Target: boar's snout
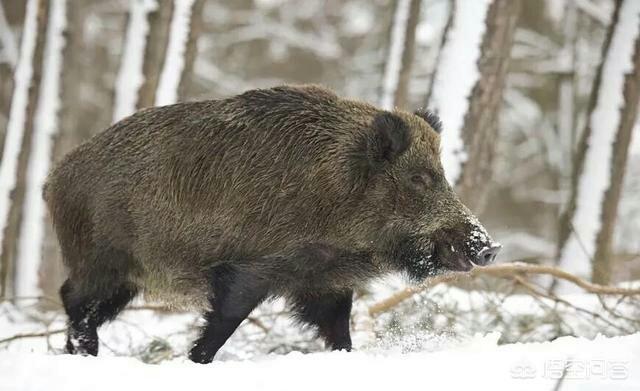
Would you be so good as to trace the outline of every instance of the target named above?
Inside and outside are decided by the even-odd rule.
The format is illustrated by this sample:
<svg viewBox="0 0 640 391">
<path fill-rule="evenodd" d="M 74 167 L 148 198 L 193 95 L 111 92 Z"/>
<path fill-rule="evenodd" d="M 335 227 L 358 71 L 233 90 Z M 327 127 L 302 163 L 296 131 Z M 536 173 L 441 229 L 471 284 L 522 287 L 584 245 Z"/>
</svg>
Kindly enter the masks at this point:
<svg viewBox="0 0 640 391">
<path fill-rule="evenodd" d="M 463 213 L 452 226 L 438 230 L 431 236 L 434 243 L 434 254 L 443 269 L 451 271 L 469 271 L 476 266 L 486 266 L 494 261 L 502 246 L 494 241 L 489 235 L 485 229 L 473 215 L 469 214 Z"/>
<path fill-rule="evenodd" d="M 492 243 L 489 247 L 485 247 L 480 250 L 477 255 L 475 260 L 473 263 L 480 266 L 485 266 L 493 262 L 495 259 L 502 246 L 497 243 Z"/>
<path fill-rule="evenodd" d="M 464 259 L 471 267 L 476 266 L 486 266 L 494 261 L 502 246 L 491 238 L 484 227 L 480 223 L 476 217 L 470 214 L 466 214 L 463 219 L 462 228 L 453 241 L 455 246 L 461 248 Z"/>
</svg>

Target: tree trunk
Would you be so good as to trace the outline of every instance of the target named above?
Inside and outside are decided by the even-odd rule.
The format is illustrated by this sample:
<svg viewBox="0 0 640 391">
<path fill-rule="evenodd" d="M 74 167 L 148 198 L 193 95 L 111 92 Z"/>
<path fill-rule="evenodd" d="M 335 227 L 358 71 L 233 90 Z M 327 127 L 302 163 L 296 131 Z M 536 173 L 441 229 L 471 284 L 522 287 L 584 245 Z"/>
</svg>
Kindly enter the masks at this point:
<svg viewBox="0 0 640 391">
<path fill-rule="evenodd" d="M 438 51 L 433 72 L 429 80 L 429 84 L 427 89 L 427 93 L 425 99 L 425 107 L 430 108 L 432 93 L 442 57 L 443 48 L 445 47 L 449 33 L 452 27 L 455 15 L 457 0 L 451 0 L 449 3 L 449 11 L 447 19 L 441 37 Z"/>
<path fill-rule="evenodd" d="M 164 64 L 156 91 L 155 104 L 158 106 L 172 104 L 178 101 L 181 80 L 182 80 L 188 55 L 194 56 L 196 53 L 187 53 L 190 45 L 195 46 L 194 40 L 196 36 L 191 37 L 191 24 L 194 19 L 194 0 L 187 0 L 179 2 L 175 2 L 173 10 L 170 30 Z"/>
<path fill-rule="evenodd" d="M 41 294 L 39 272 L 41 264 L 45 230 L 44 229 L 46 208 L 42 195 L 42 191 L 52 160 L 53 146 L 52 142 L 59 128 L 58 113 L 60 105 L 60 77 L 63 66 L 63 51 L 65 43 L 64 37 L 66 21 L 66 0 L 50 0 L 44 59 L 42 63 L 42 77 L 32 134 L 32 146 L 29 154 L 26 172 L 25 187 L 25 196 L 22 207 L 23 212 L 18 244 L 15 291 L 18 296 L 37 296 Z"/>
<path fill-rule="evenodd" d="M 7 126 L 10 114 L 12 97 L 14 86 L 14 72 L 16 68 L 18 60 L 18 44 L 19 38 L 15 31 L 15 26 L 23 23 L 25 11 L 26 2 L 13 2 L 9 4 L 5 3 L 0 3 L 0 45 L 0 58 L 5 61 L 0 61 L 0 160 L 2 157 Z"/>
<path fill-rule="evenodd" d="M 80 123 L 84 106 L 81 91 L 85 80 L 86 72 L 94 71 L 94 69 L 85 67 L 82 60 L 83 53 L 86 48 L 83 45 L 83 22 L 87 15 L 87 2 L 80 2 L 67 7 L 66 43 L 63 51 L 64 67 L 61 76 L 61 106 L 59 114 L 60 131 L 54 136 L 52 159 L 54 163 L 71 150 L 87 137 L 87 130 L 82 127 Z M 48 222 L 45 226 L 45 237 L 43 245 L 43 256 L 39 272 L 43 276 L 48 276 L 40 281 L 40 287 L 44 296 L 55 296 L 63 279 L 64 271 L 61 253 L 52 224 Z M 100 71 L 101 63 L 94 66 Z"/>
<path fill-rule="evenodd" d="M 498 119 L 515 28 L 521 5 L 521 0 L 456 1 L 452 16 L 453 20 L 442 48 L 430 95 L 429 107 L 440 115 L 445 130 L 441 138 L 442 162 L 447 178 L 456 188 L 464 202 L 476 213 L 481 213 L 492 176 L 493 161 L 497 144 Z"/>
<path fill-rule="evenodd" d="M 415 46 L 415 34 L 420 14 L 421 0 L 412 0 L 410 6 L 409 16 L 406 27 L 404 49 L 402 55 L 401 65 L 398 80 L 398 84 L 395 92 L 394 101 L 394 105 L 399 108 L 408 108 L 409 83 L 411 78 L 411 71 L 414 60 Z"/>
<path fill-rule="evenodd" d="M 144 55 L 143 69 L 144 81 L 139 91 L 139 96 L 137 104 L 137 109 L 154 106 L 159 79 L 165 60 L 172 15 L 173 1 L 165 0 L 157 0 L 158 7 L 148 14 L 149 26 Z"/>
<path fill-rule="evenodd" d="M 397 0 L 393 19 L 390 31 L 390 35 L 387 61 L 385 65 L 385 71 L 382 89 L 381 107 L 389 110 L 395 107 L 405 107 L 407 103 L 408 83 L 410 79 L 412 65 L 415 48 L 415 33 L 420 11 L 420 0 Z"/>
<path fill-rule="evenodd" d="M 15 176 L 15 185 L 11 191 L 11 196 L 6 225 L 3 227 L 4 231 L 1 256 L 3 289 L 2 296 L 7 296 L 14 291 L 14 283 L 15 263 L 22 216 L 25 187 L 26 172 L 28 159 L 31 148 L 31 144 L 34 125 L 34 116 L 38 99 L 41 77 L 48 18 L 49 0 L 30 0 L 36 2 L 36 40 L 33 55 L 31 61 L 32 73 L 28 89 L 28 93 L 24 118 L 23 134 L 15 172 L 10 174 Z M 25 26 L 27 22 L 28 14 L 25 18 Z"/>
<path fill-rule="evenodd" d="M 640 102 L 640 34 L 635 39 L 633 62 L 633 70 L 625 75 L 624 86 L 624 104 L 621 110 L 621 116 L 612 150 L 611 159 L 610 181 L 602 202 L 601 227 L 596 239 L 596 249 L 594 255 L 592 271 L 592 279 L 594 283 L 603 284 L 610 284 L 613 263 L 611 245 L 625 173 L 629 149 L 632 139 L 632 134 L 638 115 L 638 109 Z"/>
<path fill-rule="evenodd" d="M 125 117 L 134 113 L 137 108 L 141 107 L 140 96 L 141 89 L 145 83 L 145 65 L 148 69 L 152 65 L 145 60 L 150 27 L 149 22 L 149 14 L 157 10 L 158 5 L 156 0 L 130 0 L 127 17 L 127 26 L 123 41 L 123 49 L 120 60 L 120 64 L 114 90 L 114 105 L 112 122 L 116 122 Z M 150 105 L 153 100 L 147 96 L 145 104 Z M 155 87 L 148 94 L 155 94 Z M 147 82 L 146 90 L 152 89 Z"/>
<path fill-rule="evenodd" d="M 619 199 L 631 130 L 633 126 L 638 105 L 637 68 L 637 44 L 638 30 L 637 19 L 640 14 L 640 4 L 634 0 L 617 0 L 611 24 L 608 29 L 603 48 L 602 61 L 597 71 L 590 97 L 588 112 L 590 116 L 579 142 L 574 161 L 569 200 L 560 220 L 556 261 L 569 272 L 585 277 L 590 273 L 601 282 L 608 280 L 611 268 L 609 261 L 610 243 Z M 596 253 L 604 258 L 596 261 L 592 256 Z"/>
<path fill-rule="evenodd" d="M 462 135 L 467 158 L 462 166 L 461 176 L 457 184 L 457 188 L 465 204 L 472 210 L 478 213 L 483 209 L 492 177 L 493 165 L 497 144 L 499 115 L 516 25 L 520 9 L 520 0 L 494 0 L 488 11 L 486 19 L 486 30 L 482 41 L 480 58 L 478 63 L 479 77 L 472 91 L 469 101 L 469 108 L 466 113 L 462 130 Z"/>
<path fill-rule="evenodd" d="M 178 90 L 178 97 L 179 101 L 185 101 L 193 97 L 194 85 L 195 83 L 193 70 L 198 48 L 197 45 L 198 39 L 203 29 L 203 24 L 202 15 L 205 2 L 204 0 L 195 0 L 191 11 L 189 27 L 190 26 L 189 35 L 184 56 L 184 68 L 180 80 Z"/>
</svg>

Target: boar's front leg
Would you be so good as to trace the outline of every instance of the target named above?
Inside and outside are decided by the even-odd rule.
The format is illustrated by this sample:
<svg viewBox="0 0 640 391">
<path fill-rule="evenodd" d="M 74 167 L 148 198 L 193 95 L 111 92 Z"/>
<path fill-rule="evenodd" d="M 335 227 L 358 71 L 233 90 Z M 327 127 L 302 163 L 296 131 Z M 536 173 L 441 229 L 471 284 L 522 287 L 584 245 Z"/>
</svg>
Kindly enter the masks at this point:
<svg viewBox="0 0 640 391">
<path fill-rule="evenodd" d="M 206 323 L 199 337 L 194 344 L 189 354 L 191 360 L 198 363 L 210 363 L 217 352 L 240 324 L 260 302 L 266 298 L 268 293 L 268 284 L 266 280 L 249 272 L 240 270 L 228 265 L 222 265 L 213 268 L 210 278 L 210 287 L 211 291 L 210 300 L 211 310 L 204 315 Z"/>
<path fill-rule="evenodd" d="M 351 289 L 341 293 L 331 293 L 319 295 L 300 296 L 295 300 L 294 307 L 297 318 L 306 323 L 317 327 L 319 335 L 324 338 L 328 346 L 333 350 L 342 350 L 351 351 L 352 346 L 349 327 L 349 321 L 352 304 L 352 299 L 353 293 Z"/>
</svg>

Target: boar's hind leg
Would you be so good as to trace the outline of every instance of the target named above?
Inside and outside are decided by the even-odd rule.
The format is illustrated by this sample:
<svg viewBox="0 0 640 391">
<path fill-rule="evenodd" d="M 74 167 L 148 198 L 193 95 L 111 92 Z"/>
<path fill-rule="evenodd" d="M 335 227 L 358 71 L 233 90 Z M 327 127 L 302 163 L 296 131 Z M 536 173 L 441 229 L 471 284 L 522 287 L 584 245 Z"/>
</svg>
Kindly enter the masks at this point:
<svg viewBox="0 0 640 391">
<path fill-rule="evenodd" d="M 317 327 L 319 335 L 324 338 L 328 346 L 333 350 L 343 350 L 350 351 L 352 347 L 349 326 L 349 320 L 352 303 L 352 291 L 350 290 L 343 293 L 328 294 L 317 296 L 300 297 L 295 300 L 294 309 L 299 320 L 306 323 Z"/>
<path fill-rule="evenodd" d="M 105 322 L 114 318 L 136 295 L 138 289 L 128 284 L 124 284 L 116 289 L 109 295 L 98 295 L 84 293 L 73 284 L 71 280 L 67 279 L 60 289 L 60 294 L 66 312 L 68 316 L 68 328 L 66 350 L 69 354 L 98 355 L 98 341 L 97 328 Z"/>
<path fill-rule="evenodd" d="M 210 303 L 212 310 L 205 314 L 206 323 L 199 337 L 194 344 L 189 354 L 191 360 L 198 363 L 208 363 L 212 361 L 214 356 L 239 325 L 250 313 L 255 307 L 267 297 L 269 288 L 267 281 L 249 272 L 238 270 L 226 264 L 213 268 L 210 277 Z"/>
</svg>

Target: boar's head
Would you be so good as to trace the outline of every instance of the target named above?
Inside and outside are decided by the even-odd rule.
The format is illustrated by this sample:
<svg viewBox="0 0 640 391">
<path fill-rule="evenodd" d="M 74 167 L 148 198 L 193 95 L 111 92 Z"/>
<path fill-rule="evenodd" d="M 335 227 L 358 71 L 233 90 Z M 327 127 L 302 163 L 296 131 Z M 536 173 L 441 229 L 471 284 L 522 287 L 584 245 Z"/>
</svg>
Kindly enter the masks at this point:
<svg viewBox="0 0 640 391">
<path fill-rule="evenodd" d="M 379 113 L 374 117 L 368 130 L 362 134 L 356 148 L 360 161 L 365 163 L 356 169 L 361 174 L 365 197 L 358 215 L 371 224 L 358 224 L 376 228 L 363 230 L 366 236 L 361 239 L 367 241 L 373 253 L 392 269 L 406 272 L 412 280 L 419 280 L 449 271 L 469 271 L 475 266 L 484 266 L 493 261 L 501 246 L 494 242 L 478 220 L 460 200 L 446 179 L 440 156 L 440 140 L 441 124 L 439 118 L 431 112 L 420 111 L 413 114 L 398 111 Z"/>
</svg>

